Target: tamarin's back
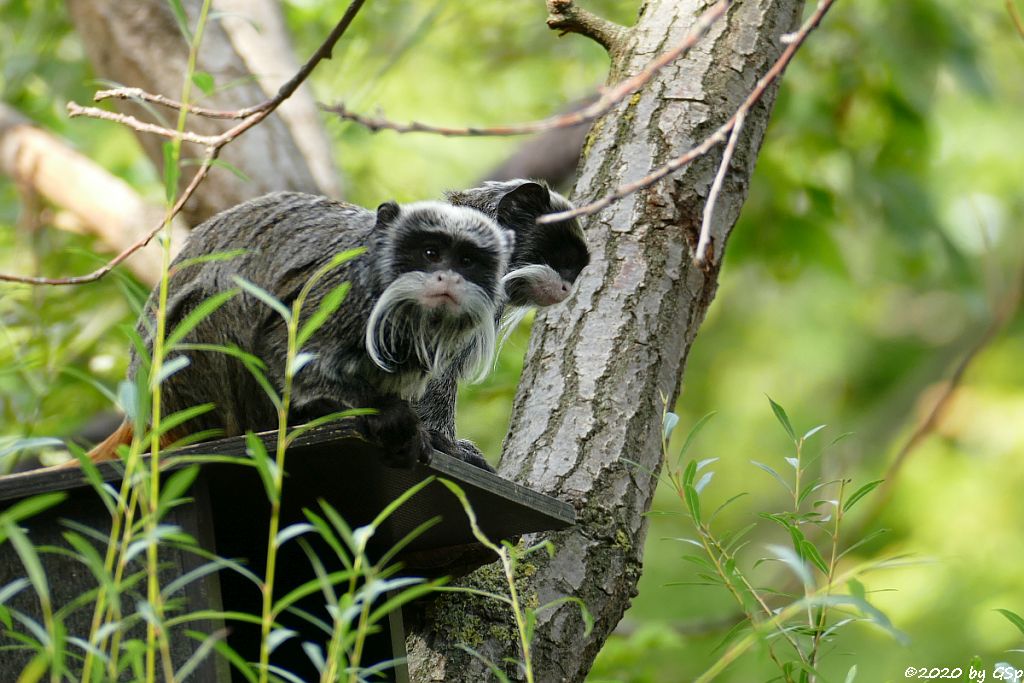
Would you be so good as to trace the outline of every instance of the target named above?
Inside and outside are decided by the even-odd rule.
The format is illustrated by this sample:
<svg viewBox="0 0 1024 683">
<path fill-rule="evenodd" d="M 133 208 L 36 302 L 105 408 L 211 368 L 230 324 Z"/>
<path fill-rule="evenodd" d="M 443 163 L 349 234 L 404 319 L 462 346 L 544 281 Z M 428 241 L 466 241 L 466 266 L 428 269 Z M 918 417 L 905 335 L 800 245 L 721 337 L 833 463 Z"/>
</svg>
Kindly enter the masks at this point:
<svg viewBox="0 0 1024 683">
<path fill-rule="evenodd" d="M 167 335 L 191 311 L 210 296 L 239 287 L 234 279 L 240 276 L 269 292 L 287 306 L 316 269 L 340 252 L 369 243 L 376 216 L 369 210 L 304 193 L 284 192 L 266 195 L 224 211 L 197 227 L 172 266 L 169 284 Z M 233 356 L 213 351 L 188 351 L 189 364 L 162 382 L 162 403 L 165 414 L 203 403 L 215 403 L 211 411 L 189 422 L 183 432 L 223 428 L 227 436 L 275 427 L 277 420 L 276 410 L 248 368 Z M 279 315 L 254 296 L 240 292 L 199 324 L 185 340 L 238 348 L 255 355 L 267 364 L 265 371 L 273 386 L 281 388 L 287 347 L 287 330 Z M 304 308 L 305 314 L 315 311 L 321 297 L 340 283 L 348 280 L 354 290 L 340 313 L 327 322 L 322 333 L 330 336 L 335 357 L 363 358 L 362 341 L 369 309 L 354 311 L 352 306 L 366 308 L 379 293 L 370 269 L 360 262 L 363 256 L 342 265 L 315 288 Z M 146 312 L 137 329 L 151 353 L 157 293 L 155 289 L 146 304 Z M 193 259 L 236 250 L 245 251 L 226 259 L 189 264 Z M 129 378 L 138 374 L 140 360 L 133 349 Z M 376 374 L 368 363 L 365 372 Z"/>
</svg>

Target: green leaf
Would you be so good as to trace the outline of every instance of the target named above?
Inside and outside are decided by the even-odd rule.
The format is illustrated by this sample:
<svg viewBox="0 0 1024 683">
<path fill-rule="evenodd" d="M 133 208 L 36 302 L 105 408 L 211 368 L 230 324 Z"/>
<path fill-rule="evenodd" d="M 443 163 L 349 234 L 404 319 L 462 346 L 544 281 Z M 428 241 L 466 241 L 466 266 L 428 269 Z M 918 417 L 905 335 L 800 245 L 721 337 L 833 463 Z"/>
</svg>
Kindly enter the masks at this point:
<svg viewBox="0 0 1024 683">
<path fill-rule="evenodd" d="M 825 576 L 829 576 L 829 567 L 815 545 L 810 541 L 804 539 L 801 543 L 801 554 L 805 557 L 821 571 Z"/>
<path fill-rule="evenodd" d="M 1000 613 L 1008 620 L 1024 635 L 1024 618 L 1010 610 L 1001 608 L 996 608 L 996 611 Z"/>
<path fill-rule="evenodd" d="M 776 558 L 788 566 L 801 581 L 806 586 L 813 586 L 813 579 L 810 572 L 802 558 L 791 548 L 784 546 L 771 544 L 766 547 L 775 554 Z"/>
<path fill-rule="evenodd" d="M 267 291 L 255 284 L 237 275 L 233 277 L 235 283 L 247 292 L 261 301 L 278 313 L 286 323 L 291 321 L 292 315 L 291 311 L 280 301 Z"/>
<path fill-rule="evenodd" d="M 214 252 L 176 262 L 172 269 L 172 274 L 183 270 L 188 267 L 205 263 L 212 262 L 228 261 L 247 253 L 250 250 L 243 248 L 238 249 Z"/>
<path fill-rule="evenodd" d="M 193 38 L 188 22 L 188 18 L 182 5 L 181 0 L 169 0 L 173 15 L 176 23 L 186 42 L 191 45 Z"/>
<path fill-rule="evenodd" d="M 195 71 L 192 75 L 192 81 L 205 95 L 209 95 L 213 93 L 215 89 L 215 81 L 212 75 L 203 71 Z"/>
<path fill-rule="evenodd" d="M 793 491 L 789 484 L 776 470 L 765 464 L 757 461 L 751 460 L 751 463 L 770 474 L 772 476 L 792 495 Z"/>
<path fill-rule="evenodd" d="M 792 441 L 796 442 L 797 439 L 795 431 L 784 409 L 769 396 L 768 399 L 771 405 L 771 407 L 776 417 L 787 433 Z"/>
<path fill-rule="evenodd" d="M 155 385 L 162 385 L 169 377 L 190 365 L 191 362 L 188 356 L 179 355 L 168 359 L 161 365 L 160 370 L 156 378 Z"/>
<path fill-rule="evenodd" d="M 231 289 L 212 296 L 203 301 L 177 324 L 166 340 L 166 348 L 171 349 L 179 342 L 201 322 L 239 293 L 240 289 Z"/>
<path fill-rule="evenodd" d="M 825 424 L 821 424 L 807 431 L 801 438 L 802 441 L 805 441 L 818 432 L 823 429 L 828 425 Z"/>
<path fill-rule="evenodd" d="M 268 455 L 266 447 L 262 440 L 249 430 L 246 434 L 246 452 L 253 460 L 263 482 L 268 499 L 272 504 L 279 497 L 275 487 L 275 482 L 272 468 L 274 464 Z"/>
<path fill-rule="evenodd" d="M 665 412 L 663 419 L 663 439 L 667 440 L 676 426 L 678 425 L 679 420 L 679 416 L 672 412 Z"/>
<path fill-rule="evenodd" d="M 64 442 L 58 439 L 49 437 L 36 437 L 32 438 L 18 438 L 8 445 L 0 449 L 0 459 L 18 451 L 50 447 L 64 447 Z"/>
<path fill-rule="evenodd" d="M 861 499 L 885 481 L 883 479 L 879 479 L 868 483 L 862 486 L 853 493 L 844 503 L 842 509 L 844 513 L 850 509 Z"/>
<path fill-rule="evenodd" d="M 684 484 L 684 493 L 686 504 L 695 522 L 699 524 L 700 522 L 700 507 L 699 494 L 693 485 L 688 484 Z"/>
<path fill-rule="evenodd" d="M 682 447 L 681 448 L 676 461 L 680 464 L 689 450 L 696 437 L 706 424 L 716 413 L 716 411 L 711 411 L 698 420 L 690 430 Z"/>
<path fill-rule="evenodd" d="M 0 515 L 0 519 L 17 524 L 21 521 L 36 515 L 58 504 L 66 498 L 67 494 L 62 492 L 49 493 L 37 495 L 18 502 L 8 508 Z"/>
<path fill-rule="evenodd" d="M 870 542 L 882 535 L 889 533 L 889 529 L 882 528 L 871 532 L 861 539 L 855 542 L 845 549 L 839 556 L 840 558 L 853 551 L 853 550 Z"/>
<path fill-rule="evenodd" d="M 697 470 L 697 461 L 689 461 L 684 469 L 683 480 L 684 485 L 692 485 L 694 481 Z"/>
<path fill-rule="evenodd" d="M 708 520 L 710 524 L 718 515 L 722 511 L 733 502 L 747 495 L 747 492 L 742 492 L 729 498 L 717 507 Z"/>
<path fill-rule="evenodd" d="M 50 590 L 45 572 L 36 550 L 25 533 L 9 516 L 5 515 L 2 519 L 2 530 L 12 544 L 24 567 L 27 575 L 41 603 L 50 605 Z"/>
</svg>

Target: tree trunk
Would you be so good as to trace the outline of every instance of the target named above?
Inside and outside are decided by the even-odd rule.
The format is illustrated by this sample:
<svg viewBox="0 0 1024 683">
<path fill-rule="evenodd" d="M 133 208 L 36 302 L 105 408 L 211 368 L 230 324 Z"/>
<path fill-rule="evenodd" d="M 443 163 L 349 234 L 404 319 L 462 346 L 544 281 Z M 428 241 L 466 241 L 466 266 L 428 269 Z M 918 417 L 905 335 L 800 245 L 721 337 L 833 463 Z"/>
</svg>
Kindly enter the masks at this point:
<svg viewBox="0 0 1024 683">
<path fill-rule="evenodd" d="M 69 10 L 97 77 L 179 100 L 189 50 L 166 0 L 68 0 Z M 276 113 L 223 149 L 220 159 L 235 166 L 250 178 L 246 181 L 224 168 L 215 168 L 182 211 L 189 223 L 196 225 L 214 213 L 264 193 L 277 190 L 296 190 L 316 193 L 321 190 L 284 120 Z M 267 98 L 215 18 L 207 23 L 197 69 L 213 74 L 218 91 L 200 101 L 204 106 L 232 110 L 258 104 Z M 200 134 L 217 134 L 238 123 L 191 116 L 187 127 Z M 172 127 L 177 113 L 157 106 L 149 110 L 129 101 L 116 104 L 122 111 L 148 121 L 156 111 L 164 115 Z M 138 137 L 146 153 L 158 168 L 162 168 L 162 138 L 142 132 Z M 183 146 L 183 157 L 201 157 L 201 150 L 187 144 Z M 199 1 L 183 2 L 195 22 Z M 190 179 L 195 167 L 184 167 L 182 174 L 183 186 Z"/>
<path fill-rule="evenodd" d="M 627 197 L 584 222 L 593 257 L 568 302 L 537 316 L 499 471 L 505 476 L 575 504 L 578 525 L 549 537 L 557 550 L 553 559 L 538 553 L 525 560 L 518 587 L 525 604 L 538 606 L 566 595 L 582 598 L 596 621 L 595 629 L 587 637 L 577 608 L 569 604 L 539 614 L 531 656 L 537 681 L 583 681 L 598 651 L 636 594 L 649 510 L 661 464 L 662 395 L 675 399 L 688 352 L 717 287 L 718 265 L 695 266 L 694 257 L 704 202 L 722 155 L 722 147 L 648 190 Z M 600 197 L 622 183 L 637 179 L 698 143 L 731 115 L 782 51 L 781 36 L 798 26 L 803 0 L 746 0 L 736 4 L 687 57 L 665 68 L 645 88 L 594 125 L 586 145 L 573 198 L 579 203 Z M 467 645 L 493 662 L 522 658 L 511 617 L 504 605 L 465 595 L 447 594 L 437 599 L 409 638 L 410 664 L 415 682 L 490 680 L 487 667 L 457 646 Z M 687 33 L 708 3 L 697 0 L 649 0 L 642 5 L 638 22 L 612 49 L 611 83 L 631 75 Z M 748 116 L 715 211 L 716 234 L 727 235 L 740 213 L 775 96 L 774 86 Z M 494 564 L 470 575 L 467 584 L 506 593 Z M 713 244 L 714 264 L 720 263 L 724 244 Z M 523 677 L 514 667 L 507 671 L 515 681 Z"/>
</svg>

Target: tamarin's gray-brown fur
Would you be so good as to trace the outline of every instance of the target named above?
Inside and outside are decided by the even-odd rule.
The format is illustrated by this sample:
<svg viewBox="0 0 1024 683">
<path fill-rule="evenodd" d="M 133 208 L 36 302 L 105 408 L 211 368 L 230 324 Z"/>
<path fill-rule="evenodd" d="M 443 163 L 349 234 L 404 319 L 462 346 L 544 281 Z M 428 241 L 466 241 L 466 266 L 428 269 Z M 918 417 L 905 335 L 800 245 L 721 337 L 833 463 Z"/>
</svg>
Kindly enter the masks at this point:
<svg viewBox="0 0 1024 683">
<path fill-rule="evenodd" d="M 431 376 L 452 372 L 458 360 L 457 375 L 489 367 L 495 344 L 495 320 L 503 294 L 501 280 L 507 271 L 514 237 L 481 212 L 440 202 L 384 203 L 376 212 L 303 193 L 285 192 L 268 194 L 220 213 L 196 228 L 171 268 L 166 330 L 170 331 L 208 297 L 237 287 L 238 276 L 266 290 L 289 308 L 311 275 L 340 252 L 365 244 L 368 252 L 338 266 L 314 286 L 303 307 L 304 317 L 312 314 L 326 295 L 344 281 L 352 286 L 341 306 L 302 348 L 312 356 L 294 377 L 290 420 L 295 423 L 349 408 L 375 408 L 379 413 L 358 418 L 359 430 L 382 446 L 390 464 L 408 466 L 416 459 L 426 459 L 432 447 L 447 447 L 444 438 L 429 434 L 411 404 L 421 398 Z M 162 412 L 166 414 L 210 402 L 214 409 L 190 420 L 164 439 L 217 428 L 228 436 L 276 428 L 277 410 L 242 362 L 230 355 L 212 351 L 188 351 L 189 364 L 162 381 Z M 243 290 L 218 308 L 185 337 L 185 342 L 237 347 L 264 360 L 271 385 L 282 391 L 288 331 L 281 317 L 258 298 Z M 116 447 L 131 440 L 131 429 L 127 421 L 112 437 L 89 453 L 93 460 L 116 458 Z M 137 329 L 148 351 L 152 349 L 152 330 L 157 291 L 153 290 Z M 245 252 L 226 260 L 194 261 L 198 257 L 243 248 Z M 133 353 L 129 374 L 133 379 L 140 369 L 140 357 Z"/>
<path fill-rule="evenodd" d="M 540 215 L 573 209 L 572 203 L 542 183 L 521 179 L 501 182 L 492 181 L 475 188 L 447 193 L 446 198 L 451 204 L 476 209 L 494 218 L 500 226 L 515 233 L 515 243 L 508 270 L 502 277 L 505 293 L 505 306 L 499 309 L 496 320 L 509 333 L 529 310 L 559 303 L 568 296 L 576 279 L 589 262 L 589 253 L 583 231 L 576 218 L 549 224 L 539 224 L 535 221 Z M 468 356 L 452 365 L 447 371 L 432 377 L 423 396 L 417 404 L 417 413 L 441 445 L 455 443 L 455 455 L 467 462 L 492 470 L 472 441 L 455 439 L 455 405 L 458 380 L 464 373 L 461 366 L 469 361 Z"/>
</svg>

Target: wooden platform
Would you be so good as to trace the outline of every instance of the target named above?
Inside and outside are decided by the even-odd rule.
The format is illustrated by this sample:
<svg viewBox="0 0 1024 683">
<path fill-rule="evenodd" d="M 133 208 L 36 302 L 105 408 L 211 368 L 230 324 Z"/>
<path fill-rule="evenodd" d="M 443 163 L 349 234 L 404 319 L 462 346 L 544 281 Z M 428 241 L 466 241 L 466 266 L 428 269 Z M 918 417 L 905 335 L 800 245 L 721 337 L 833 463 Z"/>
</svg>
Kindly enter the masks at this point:
<svg viewBox="0 0 1024 683">
<path fill-rule="evenodd" d="M 511 539 L 526 533 L 563 528 L 575 522 L 573 507 L 436 451 L 429 464 L 418 464 L 409 470 L 383 467 L 376 447 L 362 440 L 345 428 L 328 425 L 301 436 L 288 452 L 282 511 L 282 527 L 304 520 L 303 508 L 318 510 L 320 498 L 334 506 L 353 528 L 367 523 L 402 492 L 432 475 L 447 478 L 463 488 L 485 534 L 492 540 Z M 176 524 L 197 539 L 202 547 L 223 557 L 242 560 L 259 575 L 263 574 L 269 504 L 255 467 L 206 463 L 191 492 L 193 503 L 173 509 L 165 523 Z M 474 539 L 461 504 L 447 488 L 435 481 L 401 507 L 373 537 L 370 554 L 381 553 L 425 521 L 439 516 L 442 520 L 411 542 L 400 557 L 406 573 L 422 576 L 459 575 L 494 558 Z M 70 494 L 65 502 L 24 523 L 35 545 L 66 545 L 61 535 L 67 518 L 108 534 L 109 514 L 77 468 L 41 470 L 0 478 L 0 509 L 34 494 L 62 490 Z M 189 609 L 216 608 L 260 614 L 260 593 L 251 582 L 234 573 L 221 572 L 184 589 Z M 57 605 L 66 604 L 97 584 L 85 565 L 70 557 L 48 554 L 43 559 Z M 323 634 L 301 621 L 281 620 L 301 634 L 275 651 L 273 661 L 310 681 L 314 673 L 300 647 L 301 639 L 324 640 Z M 278 595 L 314 577 L 308 561 L 295 543 L 288 543 L 280 552 Z M 405 654 L 401 613 L 391 615 L 391 638 L 381 638 L 374 653 L 377 661 Z M 254 661 L 259 643 L 258 627 L 232 624 L 228 642 L 246 658 Z M 173 455 L 245 454 L 245 439 L 230 438 L 175 451 Z M 202 564 L 203 560 L 170 547 L 160 555 L 169 581 Z M 10 544 L 0 544 L 0 588 L 26 573 Z M 30 656 L 14 650 L 0 654 L 0 681 L 15 680 Z M 223 663 L 210 659 L 203 670 L 188 680 L 217 683 L 234 680 Z M 87 636 L 92 604 L 73 613 L 66 622 L 72 635 Z M 9 605 L 38 617 L 38 602 L 30 587 L 17 595 Z M 198 646 L 197 642 L 180 635 L 173 638 L 175 662 L 179 667 Z M 100 465 L 105 480 L 119 483 L 123 467 L 119 462 Z M 337 564 L 333 552 L 322 546 L 317 554 L 332 570 Z M 222 625 L 209 623 L 186 625 L 191 629 L 211 633 Z M 273 453 L 276 434 L 259 435 Z M 302 608 L 322 611 L 323 606 L 308 600 Z M 405 670 L 395 670 L 394 681 L 408 680 Z M 11 643 L 0 625 L 0 646 Z"/>
</svg>

